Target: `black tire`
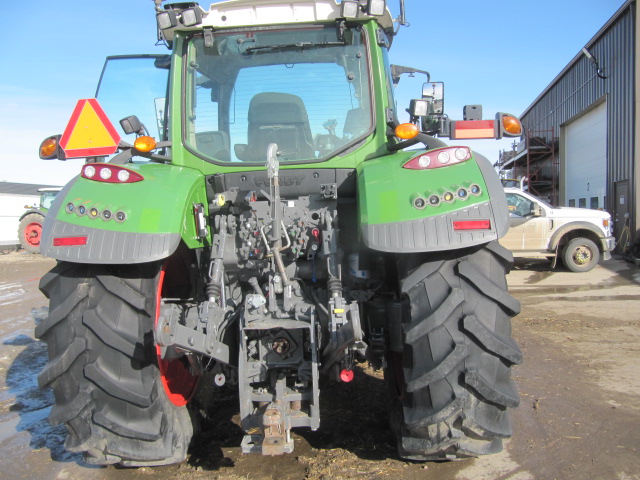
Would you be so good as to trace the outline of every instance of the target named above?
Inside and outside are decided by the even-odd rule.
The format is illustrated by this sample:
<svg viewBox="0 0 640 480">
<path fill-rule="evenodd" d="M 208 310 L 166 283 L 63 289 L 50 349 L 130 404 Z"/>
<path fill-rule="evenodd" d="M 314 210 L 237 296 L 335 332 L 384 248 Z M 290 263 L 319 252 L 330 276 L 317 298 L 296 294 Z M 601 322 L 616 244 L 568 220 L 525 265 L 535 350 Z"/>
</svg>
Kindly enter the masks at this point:
<svg viewBox="0 0 640 480">
<path fill-rule="evenodd" d="M 23 217 L 19 223 L 18 234 L 18 238 L 22 249 L 35 254 L 40 253 L 40 243 L 43 223 L 44 219 L 43 215 L 36 213 L 30 213 Z"/>
<path fill-rule="evenodd" d="M 579 237 L 569 241 L 564 248 L 562 254 L 562 258 L 563 262 L 568 269 L 573 272 L 587 272 L 593 269 L 598 263 L 600 259 L 600 252 L 595 242 L 587 238 Z"/>
<path fill-rule="evenodd" d="M 68 430 L 65 446 L 71 452 L 83 452 L 86 463 L 102 465 L 149 466 L 177 463 L 185 459 L 193 431 L 192 421 L 188 409 L 171 400 L 163 384 L 164 377 L 160 371 L 152 328 L 156 318 L 157 299 L 164 273 L 158 264 L 146 264 L 127 266 L 96 266 L 61 262 L 40 281 L 40 289 L 50 300 L 49 316 L 36 329 L 36 335 L 48 344 L 49 362 L 37 378 L 41 387 L 51 386 L 56 399 L 48 420 L 53 424 L 64 423 Z"/>
<path fill-rule="evenodd" d="M 512 254 L 495 241 L 481 248 L 466 252 L 457 258 L 455 252 L 442 253 L 437 260 L 431 257 L 400 259 L 401 291 L 404 302 L 402 351 L 390 352 L 385 373 L 392 393 L 391 426 L 398 443 L 399 456 L 412 460 L 447 460 L 496 453 L 502 450 L 502 440 L 511 436 L 511 425 L 507 409 L 519 405 L 519 395 L 511 378 L 510 367 L 523 361 L 521 351 L 511 336 L 511 317 L 520 311 L 520 303 L 507 292 L 506 275 L 513 262 Z"/>
</svg>

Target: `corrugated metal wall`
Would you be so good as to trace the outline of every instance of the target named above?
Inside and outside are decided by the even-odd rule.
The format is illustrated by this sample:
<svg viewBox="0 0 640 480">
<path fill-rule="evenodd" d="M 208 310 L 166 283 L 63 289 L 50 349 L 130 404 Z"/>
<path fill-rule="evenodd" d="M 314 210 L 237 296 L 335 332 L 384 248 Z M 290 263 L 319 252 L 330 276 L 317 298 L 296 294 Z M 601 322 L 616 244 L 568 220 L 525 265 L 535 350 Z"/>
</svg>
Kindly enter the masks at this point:
<svg viewBox="0 0 640 480">
<path fill-rule="evenodd" d="M 595 66 L 582 52 L 574 60 L 524 113 L 521 118 L 524 128 L 539 131 L 550 130 L 553 126 L 557 136 L 562 125 L 584 113 L 605 99 L 607 103 L 608 131 L 608 146 L 607 210 L 613 211 L 613 185 L 619 180 L 628 180 L 632 190 L 637 191 L 638 186 L 633 184 L 634 140 L 634 73 L 636 53 L 635 48 L 635 28 L 636 2 L 629 2 L 617 13 L 617 17 L 586 46 L 604 70 L 605 80 L 598 77 Z"/>
</svg>

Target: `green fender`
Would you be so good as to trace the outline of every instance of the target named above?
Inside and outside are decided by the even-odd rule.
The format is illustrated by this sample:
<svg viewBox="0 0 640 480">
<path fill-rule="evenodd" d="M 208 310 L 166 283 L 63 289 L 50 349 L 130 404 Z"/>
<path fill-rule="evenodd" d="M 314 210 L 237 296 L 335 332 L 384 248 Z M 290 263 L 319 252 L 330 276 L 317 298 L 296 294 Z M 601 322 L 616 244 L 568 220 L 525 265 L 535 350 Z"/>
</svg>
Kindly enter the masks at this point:
<svg viewBox="0 0 640 480">
<path fill-rule="evenodd" d="M 467 161 L 445 167 L 421 170 L 403 168 L 404 163 L 426 151 L 401 151 L 393 155 L 366 161 L 358 166 L 358 202 L 361 237 L 366 246 L 374 250 L 389 252 L 422 252 L 452 250 L 483 244 L 503 236 L 508 228 L 508 209 L 503 188 L 495 171 L 487 159 L 476 153 Z M 428 200 L 434 196 L 439 198 L 438 204 L 432 205 Z M 454 194 L 450 201 L 444 201 L 446 193 Z"/>
<path fill-rule="evenodd" d="M 120 264 L 141 263 L 160 260 L 171 255 L 182 241 L 191 249 L 210 245 L 210 234 L 200 238 L 196 231 L 195 205 L 203 205 L 205 219 L 208 213 L 204 176 L 196 170 L 164 164 L 128 164 L 124 167 L 141 175 L 144 180 L 131 183 L 109 183 L 77 177 L 67 184 L 56 198 L 45 220 L 41 245 L 42 254 L 56 259 L 80 263 L 103 264 Z"/>
</svg>

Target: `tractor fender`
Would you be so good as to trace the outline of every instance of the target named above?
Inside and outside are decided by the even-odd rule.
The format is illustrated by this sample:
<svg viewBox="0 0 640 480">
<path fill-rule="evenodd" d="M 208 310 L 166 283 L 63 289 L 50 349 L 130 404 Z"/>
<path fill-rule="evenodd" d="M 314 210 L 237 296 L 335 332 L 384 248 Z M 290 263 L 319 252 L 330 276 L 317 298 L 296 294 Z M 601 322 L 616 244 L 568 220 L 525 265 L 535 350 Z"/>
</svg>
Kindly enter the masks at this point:
<svg viewBox="0 0 640 480">
<path fill-rule="evenodd" d="M 205 218 L 208 212 L 204 176 L 195 170 L 171 165 L 160 164 L 134 165 L 125 167 L 142 175 L 143 181 L 123 184 L 100 182 L 77 176 L 63 188 L 54 201 L 44 221 L 41 248 L 41 253 L 46 256 L 65 261 L 92 264 L 130 264 L 156 261 L 169 257 L 176 249 L 182 240 L 188 248 L 196 248 L 211 244 L 209 234 L 203 237 L 197 233 L 193 205 L 202 205 Z"/>
<path fill-rule="evenodd" d="M 474 158 L 460 164 L 428 170 L 411 170 L 402 167 L 405 163 L 420 152 L 400 152 L 393 157 L 368 160 L 358 167 L 358 209 L 361 238 L 367 247 L 376 251 L 412 253 L 461 249 L 488 243 L 501 237 L 507 232 L 509 224 L 508 207 L 504 190 L 498 177 L 490 162 L 474 151 Z M 432 195 L 441 196 L 447 190 L 455 192 L 470 185 L 479 185 L 481 193 L 446 203 L 442 201 L 436 206 L 429 205 L 427 201 Z M 475 230 L 456 230 L 454 226 L 460 221 L 488 221 L 488 227 Z M 416 207 L 415 198 L 423 199 L 423 208 Z"/>
<path fill-rule="evenodd" d="M 32 214 L 36 214 L 41 215 L 44 219 L 45 215 L 41 210 L 40 210 L 36 208 L 31 208 L 27 210 L 20 216 L 19 221 L 22 221 L 27 215 Z"/>
<path fill-rule="evenodd" d="M 509 214 L 508 205 L 504 188 L 491 162 L 485 157 L 477 152 L 473 152 L 481 171 L 488 191 L 494 214 L 494 218 L 497 234 L 497 238 L 503 237 L 507 232 L 509 228 Z"/>
</svg>

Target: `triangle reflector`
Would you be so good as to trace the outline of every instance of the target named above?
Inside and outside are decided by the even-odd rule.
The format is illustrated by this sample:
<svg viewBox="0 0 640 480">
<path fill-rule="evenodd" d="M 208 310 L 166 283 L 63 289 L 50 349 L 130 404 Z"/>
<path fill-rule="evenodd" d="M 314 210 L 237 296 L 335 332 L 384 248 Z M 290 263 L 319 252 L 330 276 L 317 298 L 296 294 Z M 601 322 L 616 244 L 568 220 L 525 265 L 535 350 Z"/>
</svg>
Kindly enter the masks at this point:
<svg viewBox="0 0 640 480">
<path fill-rule="evenodd" d="M 78 101 L 70 120 L 60 140 L 60 145 L 68 158 L 99 156 L 105 156 L 115 153 L 119 143 L 120 137 L 96 99 L 84 99 Z"/>
</svg>

